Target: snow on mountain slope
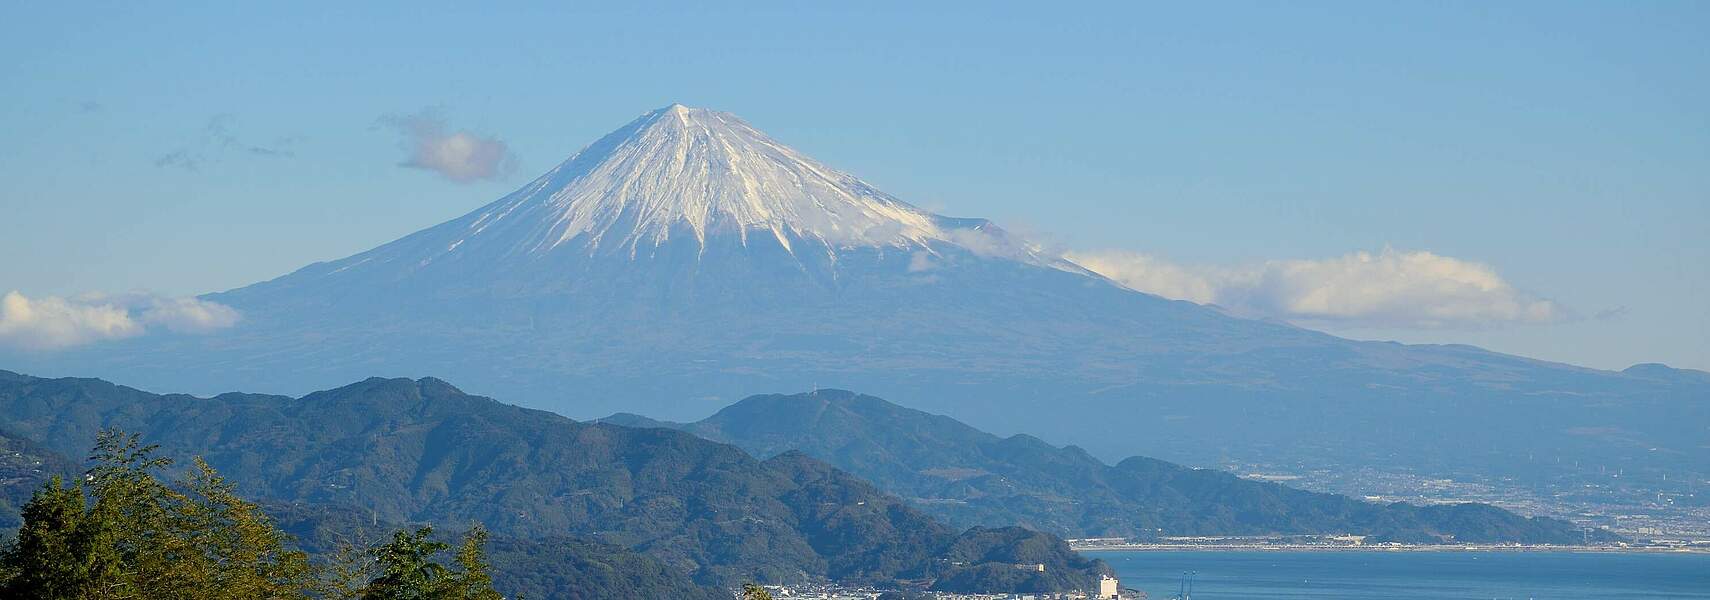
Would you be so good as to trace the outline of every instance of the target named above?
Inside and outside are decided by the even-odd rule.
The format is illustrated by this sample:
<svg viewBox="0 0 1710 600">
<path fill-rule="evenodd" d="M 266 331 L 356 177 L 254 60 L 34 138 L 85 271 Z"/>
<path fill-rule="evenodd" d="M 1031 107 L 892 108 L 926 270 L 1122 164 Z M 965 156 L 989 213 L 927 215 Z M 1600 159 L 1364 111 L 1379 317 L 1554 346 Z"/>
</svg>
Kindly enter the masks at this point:
<svg viewBox="0 0 1710 600">
<path fill-rule="evenodd" d="M 611 268 L 646 270 L 629 263 L 639 260 L 670 264 L 660 268 L 680 271 L 693 264 L 694 277 L 751 275 L 745 270 L 706 265 L 709 254 L 764 271 L 797 271 L 823 283 L 836 279 L 836 262 L 852 256 L 899 255 L 919 270 L 948 252 L 1007 258 L 1102 279 L 1079 266 L 1045 252 L 983 219 L 950 218 L 921 210 L 778 142 L 729 113 L 674 104 L 645 114 L 598 140 L 514 192 L 455 219 L 348 258 L 312 265 L 278 280 L 216 296 L 235 303 L 270 303 L 269 297 L 290 290 L 411 282 L 436 293 L 468 287 L 469 280 L 508 279 L 506 284 L 484 286 L 523 294 L 544 289 L 556 295 L 573 286 L 571 274 Z M 665 279 L 684 279 L 675 271 Z"/>
<path fill-rule="evenodd" d="M 646 114 L 602 138 L 510 195 L 425 233 L 417 243 L 425 261 L 439 254 L 485 252 L 496 258 L 513 258 L 565 250 L 588 254 L 637 253 L 687 235 L 704 248 L 709 235 L 738 235 L 741 244 L 774 243 L 793 253 L 796 240 L 811 240 L 826 248 L 881 246 L 928 249 L 936 243 L 967 245 L 970 231 L 991 230 L 985 221 L 947 218 L 916 208 L 778 142 L 729 113 L 674 104 Z"/>
<path fill-rule="evenodd" d="M 634 120 L 507 196 L 457 218 L 369 250 L 208 298 L 242 310 L 243 321 L 216 336 L 147 336 L 10 364 L 39 374 L 97 375 L 157 389 L 299 393 L 373 375 L 445 377 L 501 398 L 582 418 L 626 410 L 672 419 L 697 419 L 738 397 L 825 384 L 872 391 L 997 432 L 1026 432 L 1114 457 L 1141 453 L 1199 465 L 1228 458 L 1326 465 L 1392 464 L 1424 470 L 1521 462 L 1528 456 L 1629 457 L 1628 479 L 1645 470 L 1661 479 L 1710 463 L 1710 446 L 1703 443 L 1710 386 L 1691 378 L 1592 370 L 1455 346 L 1419 346 L 1347 340 L 1282 324 L 1233 318 L 1212 308 L 1138 293 L 1039 251 L 983 220 L 949 218 L 922 211 L 788 148 L 727 114 L 672 105 Z"/>
<path fill-rule="evenodd" d="M 674 227 L 683 226 L 702 243 L 710 230 L 726 226 L 745 238 L 752 231 L 765 231 L 788 249 L 790 237 L 818 238 L 834 245 L 917 245 L 948 238 L 933 217 L 777 142 L 730 114 L 677 104 L 650 113 L 576 155 L 539 179 L 523 193 L 485 208 L 468 226 L 472 237 L 513 220 L 528 221 L 531 212 L 546 211 L 552 226 L 539 236 L 528 236 L 529 251 L 540 252 L 580 239 L 584 247 L 656 245 L 668 240 Z"/>
</svg>

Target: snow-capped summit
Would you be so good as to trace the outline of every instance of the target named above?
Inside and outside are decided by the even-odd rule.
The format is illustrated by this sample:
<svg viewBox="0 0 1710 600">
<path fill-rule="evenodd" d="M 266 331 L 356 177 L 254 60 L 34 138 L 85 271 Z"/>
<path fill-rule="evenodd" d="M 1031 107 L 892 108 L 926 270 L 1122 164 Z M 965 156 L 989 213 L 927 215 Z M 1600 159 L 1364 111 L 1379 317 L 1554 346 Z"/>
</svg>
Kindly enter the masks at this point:
<svg viewBox="0 0 1710 600">
<path fill-rule="evenodd" d="M 6 363 L 41 372 L 96 373 L 152 388 L 302 393 L 376 375 L 438 376 L 501 398 L 584 418 L 624 411 L 668 419 L 698 419 L 746 394 L 834 386 L 904 399 L 991 430 L 1027 432 L 1117 457 L 1140 453 L 1194 463 L 1297 461 L 1299 465 L 1380 466 L 1391 460 L 1411 472 L 1539 455 L 1594 456 L 1631 465 L 1628 472 L 1702 472 L 1710 457 L 1701 432 L 1679 425 L 1710 422 L 1710 382 L 1645 368 L 1614 374 L 1458 347 L 1351 341 L 1287 325 L 1239 319 L 1203 306 L 1145 295 L 1035 251 L 981 220 L 946 218 L 915 208 L 785 146 L 728 114 L 673 105 L 639 117 L 507 196 L 457 218 L 358 254 L 205 298 L 240 311 L 243 320 L 230 329 L 204 336 L 145 336 L 39 361 Z M 1536 468 L 1525 457 L 1498 472 Z"/>
<path fill-rule="evenodd" d="M 762 303 L 797 302 L 802 294 L 832 294 L 848 280 L 874 273 L 917 273 L 970 257 L 1001 259 L 1098 277 L 1071 263 L 1050 256 L 982 219 L 950 218 L 919 209 L 777 141 L 732 114 L 674 104 L 647 113 L 599 139 L 510 194 L 459 217 L 350 257 L 306 267 L 283 278 L 218 295 L 225 301 L 254 307 L 288 298 L 384 312 L 406 303 L 543 298 L 624 304 L 619 298 L 683 308 L 712 306 L 707 299 L 740 296 Z"/>
<path fill-rule="evenodd" d="M 586 254 L 622 252 L 633 255 L 686 236 L 704 246 L 709 235 L 736 235 L 742 245 L 770 242 L 793 254 L 802 239 L 826 248 L 861 246 L 925 247 L 935 242 L 954 243 L 956 231 L 984 225 L 925 212 L 778 142 L 730 113 L 675 104 L 649 112 L 597 141 L 512 194 L 433 230 L 433 244 L 443 253 L 479 251 L 535 255 L 569 249 Z"/>
</svg>

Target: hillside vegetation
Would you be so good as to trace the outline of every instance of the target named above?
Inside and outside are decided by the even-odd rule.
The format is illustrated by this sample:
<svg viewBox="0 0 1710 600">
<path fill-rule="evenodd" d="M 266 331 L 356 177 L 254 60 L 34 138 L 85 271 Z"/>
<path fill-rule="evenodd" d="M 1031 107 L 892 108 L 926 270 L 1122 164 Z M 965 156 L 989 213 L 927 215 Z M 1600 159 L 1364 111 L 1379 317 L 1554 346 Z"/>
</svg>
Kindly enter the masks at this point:
<svg viewBox="0 0 1710 600">
<path fill-rule="evenodd" d="M 1585 534 L 1571 523 L 1553 519 L 1524 517 L 1487 504 L 1417 506 L 1403 503 L 1377 504 L 1338 495 L 1303 491 L 1275 483 L 1246 480 L 1222 471 L 1191 468 L 1145 457 L 1132 457 L 1110 466 L 1077 447 L 1056 447 L 1028 435 L 1000 438 L 947 417 L 906 408 L 875 397 L 838 390 L 820 390 L 810 394 L 752 396 L 694 424 L 678 424 L 621 414 L 608 420 L 644 427 L 670 427 L 739 446 L 763 458 L 781 452 L 802 452 L 831 463 L 906 499 L 924 510 L 959 525 L 1022 525 L 1068 537 L 1351 533 L 1404 542 L 1481 542 L 1578 543 Z M 1597 539 L 1612 539 L 1611 534 L 1599 531 Z"/>
<path fill-rule="evenodd" d="M 583 423 L 466 394 L 441 380 L 374 379 L 298 398 L 232 393 L 210 398 L 152 394 L 92 379 L 45 379 L 0 372 L 0 424 L 62 453 L 78 452 L 75 440 L 90 439 L 100 428 L 116 426 L 143 433 L 173 453 L 199 455 L 226 474 L 243 491 L 264 501 L 305 507 L 304 529 L 315 530 L 315 512 L 349 520 L 351 506 L 367 511 L 370 522 L 433 523 L 455 528 L 480 523 L 498 536 L 523 540 L 578 539 L 540 552 L 615 547 L 644 554 L 687 580 L 727 589 L 744 581 L 787 582 L 828 579 L 851 583 L 934 581 L 980 565 L 956 564 L 945 556 L 961 542 L 990 535 L 982 530 L 960 533 L 851 475 L 799 453 L 785 453 L 760 461 L 739 449 L 675 431 Z M 1096 561 L 1082 561 L 1058 540 L 1053 562 L 1074 567 L 1049 584 L 1081 587 L 1109 568 Z M 619 556 L 613 561 L 646 570 L 658 567 Z"/>
</svg>

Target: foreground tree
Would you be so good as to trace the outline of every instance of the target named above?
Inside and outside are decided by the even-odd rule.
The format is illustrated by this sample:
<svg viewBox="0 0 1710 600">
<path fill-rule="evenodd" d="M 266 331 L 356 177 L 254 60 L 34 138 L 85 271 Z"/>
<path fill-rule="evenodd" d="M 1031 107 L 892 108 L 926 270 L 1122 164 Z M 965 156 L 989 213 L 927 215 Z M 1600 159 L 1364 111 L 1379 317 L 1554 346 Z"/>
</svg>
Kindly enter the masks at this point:
<svg viewBox="0 0 1710 600">
<path fill-rule="evenodd" d="M 15 598 L 86 599 L 104 597 L 103 592 L 118 578 L 118 556 L 110 544 L 112 535 L 103 530 L 105 525 L 86 514 L 82 486 L 66 486 L 56 475 L 40 490 L 22 510 L 23 524 L 14 541 L 0 552 L 0 597 Z"/>
<path fill-rule="evenodd" d="M 0 550 L 0 597 L 57 600 L 157 599 L 162 600 L 282 600 L 317 597 L 389 600 L 497 600 L 484 556 L 485 532 L 477 528 L 466 537 L 455 557 L 457 569 L 449 569 L 431 560 L 448 545 L 430 540 L 431 528 L 396 533 L 391 542 L 363 553 L 357 560 L 314 567 L 257 505 L 238 496 L 232 484 L 198 457 L 185 477 L 169 485 L 155 475 L 172 461 L 154 455 L 156 447 L 143 445 L 137 436 L 111 430 L 100 433 L 84 484 L 67 486 L 57 476 L 37 491 L 22 512 L 24 522 L 15 539 Z"/>
<path fill-rule="evenodd" d="M 164 484 L 155 474 L 170 465 L 170 460 L 154 456 L 155 446 L 143 446 L 136 436 L 105 430 L 99 437 L 84 485 L 67 486 L 56 477 L 39 490 L 23 510 L 24 523 L 15 541 L 0 551 L 0 596 L 51 599 L 133 598 L 235 600 L 303 598 L 313 575 L 305 554 L 287 548 L 287 539 L 254 504 L 237 497 L 232 485 L 198 458 L 188 476 L 174 485 Z"/>
<path fill-rule="evenodd" d="M 467 534 L 454 558 L 457 568 L 451 568 L 434 561 L 435 556 L 451 547 L 447 544 L 432 540 L 432 527 L 423 527 L 413 532 L 401 531 L 394 533 L 392 541 L 370 550 L 378 575 L 355 595 L 362 600 L 502 600 L 501 596 L 493 589 L 484 554 L 487 533 L 478 527 Z"/>
</svg>

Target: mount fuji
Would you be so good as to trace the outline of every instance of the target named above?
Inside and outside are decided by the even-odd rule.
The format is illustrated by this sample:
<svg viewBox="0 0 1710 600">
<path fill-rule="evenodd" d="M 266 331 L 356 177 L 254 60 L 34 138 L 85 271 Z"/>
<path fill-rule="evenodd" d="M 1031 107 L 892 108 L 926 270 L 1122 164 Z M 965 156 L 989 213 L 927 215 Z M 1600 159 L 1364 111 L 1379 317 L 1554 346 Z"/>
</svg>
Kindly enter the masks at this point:
<svg viewBox="0 0 1710 600">
<path fill-rule="evenodd" d="M 311 265 L 273 280 L 203 297 L 242 312 L 238 326 L 210 336 L 149 336 L 48 356 L 16 357 L 17 368 L 48 374 L 90 374 L 150 388 L 301 393 L 371 376 L 442 377 L 484 394 L 584 419 L 621 411 L 692 421 L 750 394 L 834 386 L 884 396 L 1000 433 L 1024 432 L 1114 458 L 1140 453 L 1190 464 L 1233 462 L 1402 469 L 1441 474 L 1469 467 L 1491 476 L 1553 477 L 1617 467 L 1640 479 L 1710 471 L 1710 381 L 1696 373 L 1652 366 L 1617 373 L 1533 360 L 1469 347 L 1353 341 L 1284 324 L 1236 318 L 1211 307 L 1136 293 L 987 222 L 932 214 L 790 148 L 730 114 L 675 105 L 644 114 L 510 194 L 457 218 L 347 258 Z"/>
</svg>

